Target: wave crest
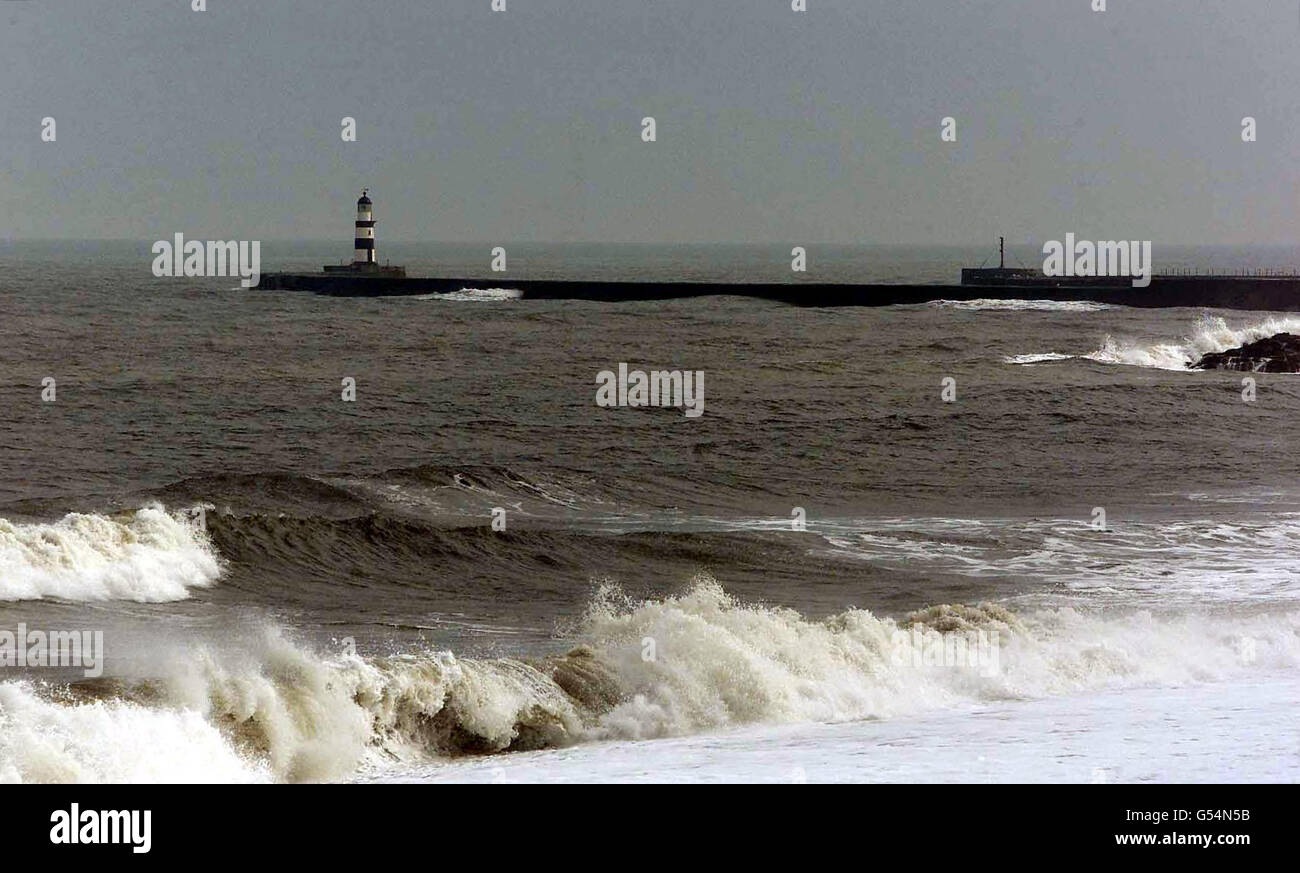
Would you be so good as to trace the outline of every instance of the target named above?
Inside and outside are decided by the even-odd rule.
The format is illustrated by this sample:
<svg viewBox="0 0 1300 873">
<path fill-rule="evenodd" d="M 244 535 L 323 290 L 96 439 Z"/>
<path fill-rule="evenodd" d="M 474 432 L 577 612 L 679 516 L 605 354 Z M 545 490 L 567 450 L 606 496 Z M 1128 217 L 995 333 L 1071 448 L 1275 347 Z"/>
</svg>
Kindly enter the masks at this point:
<svg viewBox="0 0 1300 873">
<path fill-rule="evenodd" d="M 0 759 L 10 780 L 132 780 L 158 773 L 151 762 L 158 755 L 189 760 L 176 744 L 195 744 L 213 763 L 202 779 L 330 780 L 401 761 L 556 747 L 585 741 L 673 736 L 755 723 L 858 720 L 1013 698 L 1066 694 L 1116 685 L 1181 684 L 1226 678 L 1253 669 L 1294 669 L 1300 661 L 1300 616 L 1114 615 L 1059 609 L 1017 615 L 1001 606 L 938 605 L 895 620 L 854 608 L 818 621 L 786 608 L 740 603 L 711 578 L 701 577 L 681 596 L 634 603 L 609 586 L 600 590 L 580 624 L 584 643 L 563 655 L 533 660 L 459 658 L 447 651 L 370 658 L 317 655 L 269 628 L 257 644 L 205 649 L 169 661 L 172 675 L 128 688 L 101 679 L 68 687 L 65 699 L 45 697 L 18 683 L 0 684 Z M 922 660 L 911 645 L 932 635 L 979 632 L 998 649 L 997 670 Z M 8 738 L 41 734 L 59 735 L 59 742 L 28 745 Z"/>
<path fill-rule="evenodd" d="M 210 586 L 221 574 L 221 562 L 203 530 L 186 518 L 169 514 L 161 504 L 151 504 L 132 513 L 118 516 L 72 513 L 53 523 L 16 524 L 0 518 L 0 600 L 26 600 L 55 597 L 73 601 L 128 600 L 140 602 L 166 602 L 188 598 L 190 588 Z"/>
<path fill-rule="evenodd" d="M 1284 332 L 1300 333 L 1300 317 L 1271 317 L 1261 322 L 1239 327 L 1230 326 L 1224 317 L 1205 314 L 1191 333 L 1179 340 L 1163 341 L 1105 338 L 1101 348 L 1083 357 L 1102 363 L 1138 366 L 1172 370 L 1185 370 L 1207 353 L 1220 352 Z"/>
</svg>

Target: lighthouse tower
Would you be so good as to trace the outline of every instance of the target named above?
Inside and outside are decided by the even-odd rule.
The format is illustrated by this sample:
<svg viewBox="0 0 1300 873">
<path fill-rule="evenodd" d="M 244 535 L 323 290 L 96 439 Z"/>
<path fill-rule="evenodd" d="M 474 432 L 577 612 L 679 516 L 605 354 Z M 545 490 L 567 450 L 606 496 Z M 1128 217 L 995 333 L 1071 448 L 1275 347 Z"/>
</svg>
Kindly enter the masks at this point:
<svg viewBox="0 0 1300 873">
<path fill-rule="evenodd" d="M 355 225 L 354 266 L 361 269 L 372 269 L 377 265 L 375 249 L 375 223 L 372 212 L 372 202 L 368 195 L 368 189 L 363 189 L 363 193 L 357 202 L 357 215 Z"/>
<path fill-rule="evenodd" d="M 375 249 L 375 224 L 372 211 L 372 202 L 368 195 L 367 188 L 357 202 L 357 215 L 355 223 L 354 244 L 354 257 L 352 263 L 323 266 L 323 272 L 336 278 L 345 275 L 353 279 L 359 279 L 367 281 L 405 278 L 405 268 L 401 266 L 381 266 L 377 259 Z"/>
</svg>

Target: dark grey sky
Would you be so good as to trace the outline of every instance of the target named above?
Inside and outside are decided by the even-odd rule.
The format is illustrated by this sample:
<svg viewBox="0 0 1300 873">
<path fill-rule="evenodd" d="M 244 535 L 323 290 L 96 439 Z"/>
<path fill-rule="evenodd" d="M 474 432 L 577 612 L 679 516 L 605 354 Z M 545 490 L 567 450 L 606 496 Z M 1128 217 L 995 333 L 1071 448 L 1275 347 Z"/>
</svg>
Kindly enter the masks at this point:
<svg viewBox="0 0 1300 873">
<path fill-rule="evenodd" d="M 1142 238 L 1164 243 L 1295 243 L 1300 190 L 1300 4 L 1293 0 L 1109 0 L 1106 13 L 1091 12 L 1091 0 L 808 0 L 809 12 L 793 13 L 788 0 L 508 0 L 508 12 L 492 13 L 489 0 L 208 0 L 209 12 L 192 12 L 188 0 L 0 0 L 0 237 L 135 238 L 349 239 L 354 198 L 371 187 L 383 240 L 981 243 L 994 238 Z M 940 142 L 940 119 L 958 119 L 958 144 Z M 641 142 L 641 117 L 658 119 L 658 143 Z M 341 117 L 358 119 L 358 142 L 340 141 Z M 1241 118 L 1258 119 L 1259 141 L 1241 142 Z M 40 122 L 55 117 L 58 142 L 41 143 Z"/>
</svg>

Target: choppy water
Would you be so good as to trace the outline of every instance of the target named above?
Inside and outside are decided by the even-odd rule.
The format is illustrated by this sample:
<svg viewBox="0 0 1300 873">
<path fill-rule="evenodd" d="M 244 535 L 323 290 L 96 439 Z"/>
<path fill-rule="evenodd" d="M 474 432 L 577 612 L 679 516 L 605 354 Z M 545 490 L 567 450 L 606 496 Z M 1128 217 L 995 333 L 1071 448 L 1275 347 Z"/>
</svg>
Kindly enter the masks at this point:
<svg viewBox="0 0 1300 873">
<path fill-rule="evenodd" d="M 11 779 L 472 779 L 505 765 L 538 779 L 618 779 L 625 744 L 650 741 L 660 779 L 692 778 L 686 757 L 708 757 L 695 779 L 769 779 L 776 772 L 728 749 L 757 742 L 812 778 L 1017 779 L 1082 750 L 1090 765 L 1059 778 L 1295 778 L 1294 733 L 1275 701 L 1293 698 L 1300 639 L 1300 460 L 1289 436 L 1300 411 L 1297 377 L 1258 374 L 1256 401 L 1243 402 L 1241 374 L 1184 371 L 1186 361 L 1300 324 L 1294 315 L 996 302 L 817 311 L 735 298 L 616 304 L 526 301 L 471 291 L 448 298 L 351 300 L 239 289 L 235 279 L 153 279 L 147 244 L 0 244 L 0 459 L 0 628 L 102 629 L 108 669 L 97 679 L 67 670 L 0 667 L 0 776 Z M 789 268 L 781 248 L 532 247 L 511 259 L 522 274 L 771 279 Z M 959 250 L 809 249 L 825 280 L 946 281 L 987 253 Z M 705 413 L 596 406 L 596 373 L 619 365 L 704 372 Z M 1085 731 L 1065 742 L 1053 725 L 1153 699 L 1141 742 L 1187 737 L 1206 766 L 1185 768 L 1174 755 L 1130 767 L 1111 734 Z M 996 638 L 996 665 L 948 666 L 898 657 L 898 631 L 913 627 Z M 393 247 L 386 254 L 420 272 L 486 273 L 487 246 Z M 959 723 L 987 742 L 990 711 L 1029 756 L 975 775 L 961 769 L 975 745 L 951 736 Z M 1296 252 L 1187 252 L 1161 266 L 1283 266 Z M 333 247 L 266 243 L 263 270 L 302 268 L 330 261 Z M 1232 699 L 1238 731 L 1209 730 L 1208 698 Z M 944 743 L 900 743 L 890 732 L 943 733 Z M 356 379 L 356 402 L 339 399 L 344 377 Z M 56 379 L 56 401 L 41 402 L 43 378 Z M 940 399 L 944 378 L 956 379 L 956 402 Z"/>
</svg>

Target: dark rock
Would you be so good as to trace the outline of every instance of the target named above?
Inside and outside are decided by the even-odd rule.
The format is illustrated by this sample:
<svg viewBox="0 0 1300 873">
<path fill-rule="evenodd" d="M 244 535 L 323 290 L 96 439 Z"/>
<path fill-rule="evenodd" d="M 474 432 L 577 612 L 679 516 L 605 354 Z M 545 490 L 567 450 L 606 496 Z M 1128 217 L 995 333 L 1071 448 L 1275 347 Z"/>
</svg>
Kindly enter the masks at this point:
<svg viewBox="0 0 1300 873">
<path fill-rule="evenodd" d="M 1233 349 L 1204 355 L 1199 362 L 1190 365 L 1191 369 L 1211 369 L 1253 372 L 1284 373 L 1300 373 L 1300 336 L 1288 333 L 1281 333 Z"/>
</svg>

